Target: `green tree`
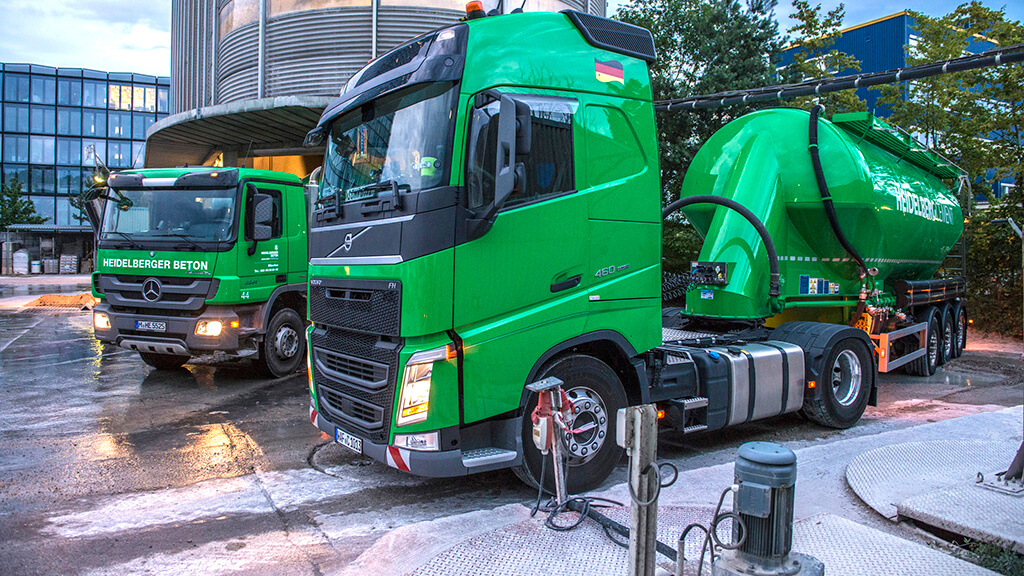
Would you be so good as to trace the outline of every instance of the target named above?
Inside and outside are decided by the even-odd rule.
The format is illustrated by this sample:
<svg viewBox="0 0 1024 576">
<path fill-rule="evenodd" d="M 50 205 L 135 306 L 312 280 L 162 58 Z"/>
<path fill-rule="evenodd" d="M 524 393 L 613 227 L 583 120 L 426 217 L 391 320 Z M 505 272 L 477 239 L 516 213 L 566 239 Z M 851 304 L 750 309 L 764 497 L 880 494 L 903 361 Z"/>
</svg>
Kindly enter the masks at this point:
<svg viewBox="0 0 1024 576">
<path fill-rule="evenodd" d="M 652 30 L 659 59 L 651 67 L 653 97 L 659 100 L 769 85 L 774 83 L 776 71 L 774 65 L 782 45 L 774 15 L 775 0 L 748 0 L 746 6 L 735 0 L 635 0 L 630 4 L 620 7 L 616 18 Z M 678 198 L 685 172 L 700 145 L 728 122 L 756 108 L 752 106 L 737 106 L 712 110 L 665 112 L 658 115 L 659 150 L 664 203 Z M 700 240 L 691 227 L 668 225 L 665 229 L 666 270 L 684 271 L 699 248 Z"/>
<path fill-rule="evenodd" d="M 22 191 L 23 185 L 17 178 L 13 178 L 3 185 L 0 191 L 0 230 L 6 232 L 10 226 L 18 224 L 43 224 L 47 219 L 37 215 L 32 201 L 26 198 L 22 198 Z"/>
<path fill-rule="evenodd" d="M 784 82 L 797 82 L 851 74 L 860 71 L 860 64 L 857 59 L 835 48 L 835 44 L 842 34 L 840 30 L 846 7 L 842 4 L 822 15 L 820 3 L 813 6 L 806 0 L 794 0 L 793 5 L 795 12 L 791 15 L 798 23 L 787 31 L 796 35 L 792 41 L 795 50 L 792 56 L 793 60 L 782 72 Z M 797 98 L 792 102 L 798 107 L 809 109 L 817 104 L 824 105 L 827 118 L 835 113 L 866 110 L 866 103 L 852 89 L 818 96 Z"/>
<path fill-rule="evenodd" d="M 942 75 L 901 84 L 879 87 L 879 104 L 891 111 L 890 121 L 914 133 L 965 171 L 974 186 L 974 192 L 987 194 L 991 203 L 990 209 L 974 211 L 964 227 L 969 252 L 967 272 L 970 310 L 979 328 L 1008 335 L 1021 336 L 1021 242 L 1008 228 L 991 224 L 992 219 L 1010 218 L 1024 224 L 1024 142 L 1020 131 L 1024 120 L 1024 66 L 1004 65 L 973 71 Z M 959 57 L 976 41 L 1004 46 L 1024 42 L 1024 26 L 1019 22 L 1007 20 L 1003 10 L 994 10 L 975 1 L 963 4 L 945 16 L 935 17 L 915 13 L 918 41 L 907 50 L 907 65 L 913 65 Z M 997 202 L 990 194 L 995 181 L 1011 177 L 1018 185 Z M 964 213 L 971 213 L 972 198 L 962 198 Z"/>
</svg>

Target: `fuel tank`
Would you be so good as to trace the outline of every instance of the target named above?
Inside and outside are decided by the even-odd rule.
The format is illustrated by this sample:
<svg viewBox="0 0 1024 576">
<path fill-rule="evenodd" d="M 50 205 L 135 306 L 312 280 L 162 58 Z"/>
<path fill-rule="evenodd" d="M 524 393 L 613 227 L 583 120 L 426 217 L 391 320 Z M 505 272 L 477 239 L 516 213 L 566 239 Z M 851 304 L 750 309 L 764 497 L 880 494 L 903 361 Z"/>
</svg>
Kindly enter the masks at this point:
<svg viewBox="0 0 1024 576">
<path fill-rule="evenodd" d="M 685 176 L 681 196 L 711 194 L 730 198 L 749 208 L 766 226 L 778 253 L 782 285 L 781 300 L 784 308 L 854 306 L 862 285 L 858 265 L 842 247 L 831 228 L 816 181 L 809 151 L 809 113 L 799 109 L 780 108 L 759 111 L 740 117 L 716 132 L 699 150 Z M 842 231 L 870 268 L 879 270 L 867 283 L 887 294 L 893 281 L 930 279 L 963 231 L 963 215 L 957 198 L 944 181 L 955 183 L 961 172 L 936 154 L 869 113 L 836 114 L 832 121 L 819 119 L 818 144 L 823 171 Z M 768 286 L 769 270 L 766 249 L 753 227 L 741 216 L 727 208 L 698 203 L 682 210 L 705 240 L 698 260 L 721 267 L 725 275 L 687 294 L 686 314 L 727 318 L 767 318 L 776 313 L 769 308 Z"/>
</svg>

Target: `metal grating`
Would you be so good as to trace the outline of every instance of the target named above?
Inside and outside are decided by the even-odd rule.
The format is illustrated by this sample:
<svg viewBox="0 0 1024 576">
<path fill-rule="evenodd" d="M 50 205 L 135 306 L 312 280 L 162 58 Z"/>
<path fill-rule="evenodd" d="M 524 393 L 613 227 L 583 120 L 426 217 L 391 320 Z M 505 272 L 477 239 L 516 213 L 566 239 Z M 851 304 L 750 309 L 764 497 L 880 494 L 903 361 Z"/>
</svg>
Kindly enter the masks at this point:
<svg viewBox="0 0 1024 576">
<path fill-rule="evenodd" d="M 393 336 L 399 336 L 401 300 L 401 284 L 397 282 L 389 282 L 394 288 L 378 289 L 364 288 L 352 280 L 349 286 L 341 287 L 323 284 L 310 287 L 311 319 L 315 324 L 356 331 Z M 361 293 L 358 298 L 352 297 L 352 286 Z M 362 293 L 368 293 L 369 298 L 364 297 Z"/>
<path fill-rule="evenodd" d="M 342 381 L 371 390 L 377 390 L 387 385 L 388 381 L 389 369 L 387 365 L 352 357 L 320 348 L 314 348 L 314 360 L 319 364 L 319 368 L 334 379 Z"/>
<path fill-rule="evenodd" d="M 962 174 L 961 170 L 940 155 L 927 149 L 925 145 L 915 140 L 912 136 L 888 124 L 884 120 L 877 118 L 869 112 L 836 113 L 831 120 L 833 124 L 851 133 L 854 137 L 863 139 L 943 179 L 956 179 Z"/>
<path fill-rule="evenodd" d="M 322 411 L 332 422 L 349 424 L 371 441 L 377 443 L 386 443 L 388 439 L 394 395 L 397 384 L 395 376 L 390 376 L 385 386 L 377 390 L 370 390 L 333 377 L 321 368 L 321 362 L 313 362 L 313 371 Z M 379 336 L 330 328 L 319 328 L 311 334 L 311 345 L 314 350 L 323 350 L 387 366 L 389 375 L 397 375 L 401 339 L 385 339 Z M 369 426 L 367 420 L 361 423 L 351 420 L 357 414 L 367 414 L 359 410 L 372 409 L 380 416 L 374 416 L 382 425 L 378 428 Z M 327 394 L 335 394 L 333 403 L 324 402 Z M 346 414 L 345 398 L 352 400 L 352 406 Z"/>
</svg>

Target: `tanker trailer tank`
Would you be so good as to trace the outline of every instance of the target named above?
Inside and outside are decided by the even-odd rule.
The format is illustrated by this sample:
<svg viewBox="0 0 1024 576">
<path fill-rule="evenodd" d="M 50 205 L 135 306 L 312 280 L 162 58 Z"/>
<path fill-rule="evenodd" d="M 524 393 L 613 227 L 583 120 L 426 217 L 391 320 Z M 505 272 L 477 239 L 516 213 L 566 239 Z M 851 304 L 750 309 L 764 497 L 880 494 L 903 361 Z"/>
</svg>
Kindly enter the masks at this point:
<svg viewBox="0 0 1024 576">
<path fill-rule="evenodd" d="M 763 224 L 777 248 L 782 292 L 777 299 L 770 296 L 765 244 L 746 219 L 733 210 L 706 203 L 690 205 L 682 211 L 704 239 L 698 262 L 690 267 L 699 291 L 689 292 L 683 316 L 693 322 L 747 321 L 772 327 L 795 319 L 856 325 L 866 330 L 878 344 L 879 367 L 886 368 L 888 342 L 904 337 L 926 347 L 927 328 L 934 315 L 938 328 L 932 335 L 941 343 L 946 314 L 955 325 L 955 307 L 962 304 L 963 280 L 943 283 L 943 300 L 921 301 L 921 294 L 934 288 L 929 281 L 963 232 L 963 213 L 955 195 L 943 181 L 961 178 L 961 171 L 905 134 L 866 112 L 838 114 L 830 122 L 798 109 L 776 108 L 751 113 L 731 122 L 714 134 L 696 155 L 685 176 L 680 198 L 705 194 L 729 198 L 748 208 Z M 816 140 L 824 182 L 818 183 L 812 162 L 813 118 L 817 121 Z M 880 333 L 918 325 L 916 330 L 879 343 Z M 837 231 L 830 222 L 825 202 L 833 204 Z M 898 304 L 907 302 L 922 303 L 912 309 L 898 309 Z M 950 329 L 946 335 L 956 349 L 955 329 Z M 846 236 L 850 250 L 844 247 L 839 236 Z M 917 299 L 903 293 L 916 290 Z"/>
</svg>

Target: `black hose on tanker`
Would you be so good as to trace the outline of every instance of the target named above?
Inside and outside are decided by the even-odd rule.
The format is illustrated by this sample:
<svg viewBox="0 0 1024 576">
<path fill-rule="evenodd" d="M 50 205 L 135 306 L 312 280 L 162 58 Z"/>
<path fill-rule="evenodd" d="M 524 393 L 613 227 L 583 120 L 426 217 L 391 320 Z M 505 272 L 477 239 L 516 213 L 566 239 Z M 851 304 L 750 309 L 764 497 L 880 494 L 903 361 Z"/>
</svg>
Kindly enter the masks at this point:
<svg viewBox="0 0 1024 576">
<path fill-rule="evenodd" d="M 781 295 L 780 276 L 777 253 L 773 242 L 762 222 L 747 208 L 735 201 L 727 198 L 711 195 L 697 195 L 679 199 L 673 202 L 663 209 L 663 219 L 680 209 L 693 204 L 708 203 L 719 205 L 734 210 L 750 222 L 757 232 L 765 245 L 769 262 L 770 275 L 769 288 L 769 297 L 776 299 Z"/>
<path fill-rule="evenodd" d="M 825 211 L 834 234 L 842 246 L 859 265 L 861 279 L 865 278 L 868 274 L 874 275 L 878 271 L 868 269 L 865 262 L 848 240 L 840 227 L 835 211 L 832 199 L 824 175 L 819 153 L 818 138 L 818 122 L 820 114 L 825 108 L 820 104 L 813 107 L 810 113 L 809 134 L 809 151 L 815 176 Z M 861 317 L 865 309 L 866 291 L 862 288 L 857 308 L 850 321 L 850 325 L 855 324 Z"/>
</svg>

